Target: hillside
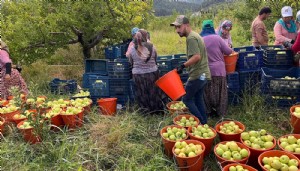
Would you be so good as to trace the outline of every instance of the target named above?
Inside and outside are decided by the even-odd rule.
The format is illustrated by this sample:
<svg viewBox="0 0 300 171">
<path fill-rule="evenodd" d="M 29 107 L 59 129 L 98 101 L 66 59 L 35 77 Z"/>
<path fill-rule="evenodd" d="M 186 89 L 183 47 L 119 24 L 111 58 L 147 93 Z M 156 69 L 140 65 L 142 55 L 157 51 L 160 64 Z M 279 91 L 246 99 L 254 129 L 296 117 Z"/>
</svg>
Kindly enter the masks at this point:
<svg viewBox="0 0 300 171">
<path fill-rule="evenodd" d="M 181 14 L 183 14 L 187 12 L 196 12 L 201 10 L 202 11 L 204 10 L 205 12 L 205 8 L 209 7 L 209 6 L 225 2 L 229 2 L 233 0 L 154 0 L 154 6 L 153 6 L 155 13 L 156 16 L 162 16 L 173 15 L 171 14 L 175 11 Z"/>
</svg>

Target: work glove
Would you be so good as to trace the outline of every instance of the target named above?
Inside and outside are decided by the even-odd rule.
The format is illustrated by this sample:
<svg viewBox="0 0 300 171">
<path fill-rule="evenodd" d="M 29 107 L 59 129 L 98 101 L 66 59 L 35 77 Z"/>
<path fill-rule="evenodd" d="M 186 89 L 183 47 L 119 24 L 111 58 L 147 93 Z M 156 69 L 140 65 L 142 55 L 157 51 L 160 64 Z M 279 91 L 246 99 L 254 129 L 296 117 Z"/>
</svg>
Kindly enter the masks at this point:
<svg viewBox="0 0 300 171">
<path fill-rule="evenodd" d="M 20 74 L 22 70 L 22 67 L 19 65 L 17 65 L 16 68 L 19 72 Z"/>
<path fill-rule="evenodd" d="M 290 49 L 291 49 L 292 45 L 292 43 L 288 41 L 285 41 L 283 44 L 284 47 Z"/>
<path fill-rule="evenodd" d="M 291 40 L 291 42 L 289 43 L 294 44 L 295 42 L 295 40 Z"/>
<path fill-rule="evenodd" d="M 186 65 L 182 64 L 176 67 L 178 75 L 179 74 L 181 74 L 182 73 L 184 68 L 186 67 L 184 66 Z"/>
</svg>

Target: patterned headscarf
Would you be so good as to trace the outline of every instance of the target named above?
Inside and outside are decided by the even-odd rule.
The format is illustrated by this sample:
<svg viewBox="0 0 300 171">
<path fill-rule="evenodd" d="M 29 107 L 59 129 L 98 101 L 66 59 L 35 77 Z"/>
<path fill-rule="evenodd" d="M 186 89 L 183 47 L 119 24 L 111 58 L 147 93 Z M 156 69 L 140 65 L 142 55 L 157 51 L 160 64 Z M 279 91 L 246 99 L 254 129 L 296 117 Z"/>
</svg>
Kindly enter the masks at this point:
<svg viewBox="0 0 300 171">
<path fill-rule="evenodd" d="M 224 21 L 220 24 L 220 25 L 218 29 L 218 36 L 219 34 L 222 38 L 227 39 L 228 39 L 229 35 L 229 33 L 227 34 L 222 31 L 224 30 L 228 30 L 229 32 L 232 28 L 232 22 L 230 20 L 226 20 Z"/>
</svg>

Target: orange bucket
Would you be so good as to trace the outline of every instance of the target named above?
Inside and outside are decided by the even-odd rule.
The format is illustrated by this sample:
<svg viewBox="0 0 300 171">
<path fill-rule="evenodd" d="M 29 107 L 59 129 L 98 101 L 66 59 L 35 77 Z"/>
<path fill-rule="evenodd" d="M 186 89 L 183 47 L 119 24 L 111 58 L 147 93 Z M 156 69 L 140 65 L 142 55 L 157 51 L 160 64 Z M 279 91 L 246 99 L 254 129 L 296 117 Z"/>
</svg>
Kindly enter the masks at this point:
<svg viewBox="0 0 300 171">
<path fill-rule="evenodd" d="M 284 135 L 279 138 L 278 137 L 277 143 L 279 148 L 283 151 L 284 151 L 286 150 L 279 144 L 281 143 L 280 140 L 281 138 L 285 138 L 289 136 L 293 136 L 297 139 L 300 139 L 300 134 L 286 134 L 288 135 Z M 290 152 L 288 153 L 290 153 L 294 155 L 299 159 L 300 159 L 300 153 Z M 286 151 L 287 152 L 289 151 Z"/>
<path fill-rule="evenodd" d="M 300 107 L 300 105 L 295 105 L 291 107 L 290 110 L 290 121 L 293 128 L 293 133 L 296 134 L 300 134 L 300 118 L 296 117 L 293 113 L 294 113 L 296 107 Z"/>
<path fill-rule="evenodd" d="M 178 74 L 176 69 L 174 69 L 158 79 L 156 82 L 156 85 L 162 89 L 170 98 L 174 101 L 178 99 L 184 95 L 186 94 L 185 90 L 183 86 L 183 84 L 180 78 L 179 74 Z"/>
<path fill-rule="evenodd" d="M 64 122 L 62 116 L 59 114 L 51 118 L 51 124 L 56 126 L 59 127 L 64 125 Z M 57 127 L 52 127 L 50 128 L 55 130 L 56 128 Z"/>
<path fill-rule="evenodd" d="M 201 145 L 203 150 L 201 153 L 193 157 L 180 157 L 175 154 L 175 149 L 173 146 L 172 151 L 174 156 L 175 156 L 177 163 L 178 167 L 180 170 L 181 171 L 201 171 L 203 166 L 204 154 L 205 148 L 206 148 L 204 144 L 202 142 L 195 140 L 182 140 L 180 141 L 184 141 L 188 144 L 192 143 L 195 145 Z"/>
<path fill-rule="evenodd" d="M 160 134 L 162 139 L 163 145 L 164 143 L 165 150 L 164 150 L 166 155 L 171 158 L 173 157 L 172 149 L 176 142 L 177 141 L 167 140 L 167 139 L 163 137 L 163 133 L 166 133 L 167 132 L 167 128 L 174 128 L 172 127 L 181 128 L 179 129 L 183 128 L 183 127 L 176 125 L 169 125 L 161 129 Z M 188 134 L 186 137 L 187 140 L 188 136 Z"/>
<path fill-rule="evenodd" d="M 224 55 L 224 59 L 225 63 L 226 72 L 229 73 L 235 72 L 237 60 L 238 58 L 238 53 L 234 52 L 236 53 L 233 53 L 227 56 L 228 55 Z"/>
<path fill-rule="evenodd" d="M 5 119 L 1 117 L 0 116 L 0 120 L 2 123 L 0 126 L 0 133 L 3 133 L 4 131 Z"/>
<path fill-rule="evenodd" d="M 248 170 L 249 171 L 258 171 L 258 170 L 252 167 L 245 164 L 235 163 L 231 163 L 233 164 L 229 164 L 225 166 L 222 170 L 223 171 L 229 171 L 229 169 L 231 166 L 235 166 L 239 165 L 243 167 L 243 168 Z"/>
<path fill-rule="evenodd" d="M 188 137 L 189 135 L 190 139 L 195 140 L 202 142 L 205 146 L 205 149 L 204 156 L 207 156 L 210 152 L 214 141 L 214 137 L 215 138 L 217 134 L 215 130 L 214 129 L 210 127 L 210 129 L 214 132 L 214 136 L 209 138 L 202 138 L 196 137 L 192 135 L 192 127 L 189 127 L 188 130 Z"/>
<path fill-rule="evenodd" d="M 260 170 L 267 171 L 268 171 L 265 167 L 264 169 L 263 163 L 262 161 L 264 157 L 279 157 L 283 155 L 287 155 L 290 159 L 294 159 L 298 161 L 299 164 L 300 162 L 300 160 L 294 155 L 290 153 L 284 151 L 278 150 L 270 150 L 272 151 L 267 151 L 259 155 L 258 159 L 259 167 L 260 165 Z M 298 169 L 299 171 L 299 168 Z"/>
<path fill-rule="evenodd" d="M 242 132 L 233 134 L 225 134 L 220 132 L 220 126 L 224 125 L 226 123 L 232 122 L 230 121 L 224 121 L 216 125 L 215 129 L 219 136 L 221 142 L 222 141 L 232 141 L 241 142 L 240 138 L 241 134 L 245 129 L 245 126 L 241 123 L 237 121 L 233 121 L 236 125 L 238 125 L 241 130 L 242 128 Z"/>
<path fill-rule="evenodd" d="M 97 102 L 103 115 L 115 115 L 117 108 L 117 98 L 100 98 Z"/>
<path fill-rule="evenodd" d="M 267 149 L 255 149 L 246 145 L 242 139 L 241 137 L 240 140 L 242 143 L 243 144 L 248 147 L 251 153 L 250 154 L 248 165 L 249 164 L 251 166 L 256 168 L 259 169 L 258 161 L 257 159 L 259 155 L 267 151 L 273 150 L 276 146 L 276 140 L 274 136 L 273 137 L 273 146 Z"/>
<path fill-rule="evenodd" d="M 23 125 L 24 121 L 21 121 L 21 122 L 17 124 L 17 128 L 20 130 L 23 135 L 23 137 L 25 141 L 31 143 L 29 144 L 34 144 L 42 141 L 41 137 L 39 135 L 35 135 L 34 130 L 34 128 L 21 129 L 20 126 Z"/>
<path fill-rule="evenodd" d="M 220 163 L 222 167 L 226 166 L 228 164 L 235 163 L 239 163 L 246 164 L 248 162 L 249 158 L 249 157 L 251 154 L 251 152 L 247 146 L 239 142 L 236 142 L 236 143 L 238 146 L 239 147 L 247 150 L 248 152 L 248 157 L 244 158 L 240 160 L 228 160 L 224 158 L 219 156 L 216 151 L 217 148 L 219 144 L 225 144 L 229 141 L 224 141 L 222 142 L 221 142 L 216 145 L 215 145 L 214 149 L 214 153 L 216 157 L 218 162 Z"/>
</svg>

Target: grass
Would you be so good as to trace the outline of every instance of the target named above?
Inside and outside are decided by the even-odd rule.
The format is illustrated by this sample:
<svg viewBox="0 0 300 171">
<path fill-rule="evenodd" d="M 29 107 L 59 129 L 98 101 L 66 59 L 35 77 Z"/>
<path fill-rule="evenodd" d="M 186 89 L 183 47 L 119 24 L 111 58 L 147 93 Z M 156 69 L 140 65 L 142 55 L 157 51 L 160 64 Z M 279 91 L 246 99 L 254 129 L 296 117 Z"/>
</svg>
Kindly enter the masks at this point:
<svg viewBox="0 0 300 171">
<path fill-rule="evenodd" d="M 6 127 L 6 131 L 0 142 L 0 165 L 2 170 L 102 170 L 171 170 L 176 170 L 176 166 L 173 160 L 166 157 L 163 152 L 163 147 L 159 133 L 160 129 L 172 123 L 173 116 L 171 116 L 167 113 L 164 115 L 146 115 L 140 112 L 137 108 L 131 107 L 126 110 L 119 112 L 117 116 L 113 117 L 101 116 L 96 105 L 90 114 L 85 116 L 84 126 L 80 129 L 70 133 L 67 129 L 57 132 L 48 132 L 43 135 L 43 142 L 35 145 L 30 145 L 25 143 L 21 135 L 14 124 Z M 263 102 L 264 99 L 257 93 L 253 95 L 244 94 L 243 103 L 237 106 L 230 106 L 229 111 L 225 118 L 209 118 L 209 125 L 213 127 L 219 122 L 228 118 L 240 121 L 246 126 L 246 130 L 252 130 L 265 129 L 277 138 L 292 131 L 289 125 L 289 109 L 275 109 L 270 106 L 266 106 Z M 218 170 L 218 166 L 213 153 L 211 151 L 210 155 L 205 158 L 204 167 L 206 171 Z M 49 94 L 49 98 L 62 98 L 59 96 L 54 96 Z M 219 142 L 217 137 L 215 143 Z"/>
</svg>

